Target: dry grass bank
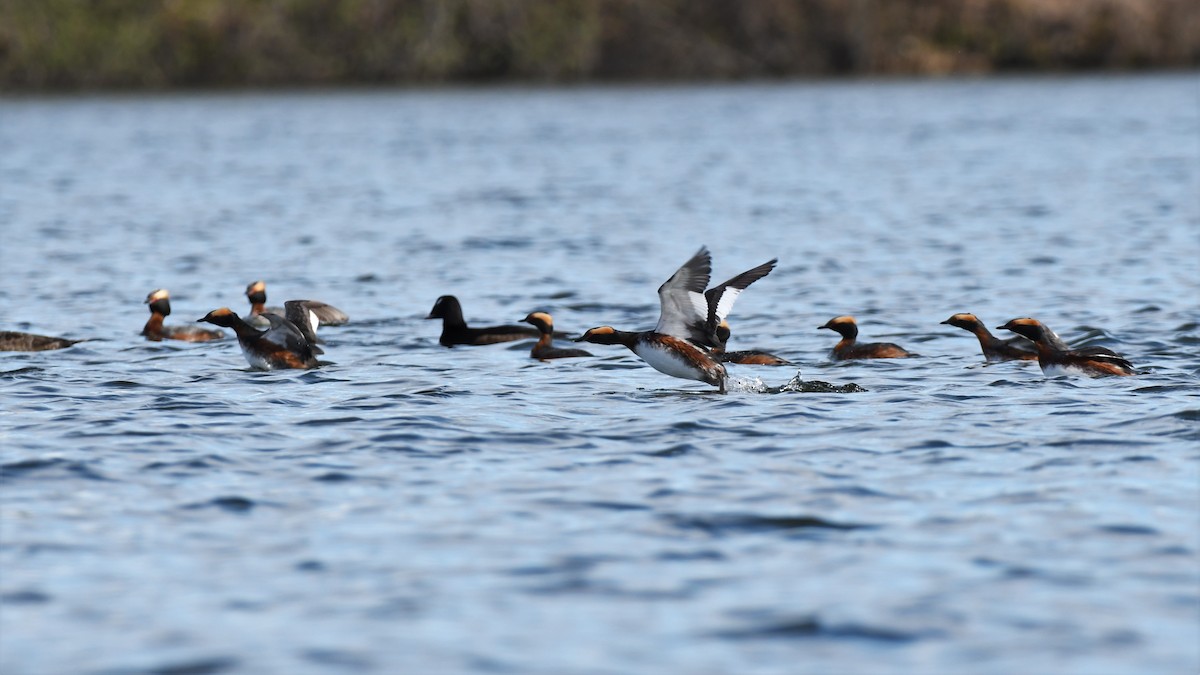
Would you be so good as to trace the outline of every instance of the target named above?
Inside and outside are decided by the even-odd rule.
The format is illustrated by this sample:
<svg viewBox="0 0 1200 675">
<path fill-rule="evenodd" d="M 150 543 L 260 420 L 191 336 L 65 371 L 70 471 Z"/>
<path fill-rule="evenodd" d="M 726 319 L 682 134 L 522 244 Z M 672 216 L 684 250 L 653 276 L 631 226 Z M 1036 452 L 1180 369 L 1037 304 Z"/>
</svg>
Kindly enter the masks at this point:
<svg viewBox="0 0 1200 675">
<path fill-rule="evenodd" d="M 854 74 L 932 74 L 1026 70 L 1115 70 L 1200 67 L 1200 1 L 1187 0 L 0 0 L 0 87 L 9 90 L 284 85 L 516 80 L 553 81 L 667 79 L 716 79 Z"/>
</svg>

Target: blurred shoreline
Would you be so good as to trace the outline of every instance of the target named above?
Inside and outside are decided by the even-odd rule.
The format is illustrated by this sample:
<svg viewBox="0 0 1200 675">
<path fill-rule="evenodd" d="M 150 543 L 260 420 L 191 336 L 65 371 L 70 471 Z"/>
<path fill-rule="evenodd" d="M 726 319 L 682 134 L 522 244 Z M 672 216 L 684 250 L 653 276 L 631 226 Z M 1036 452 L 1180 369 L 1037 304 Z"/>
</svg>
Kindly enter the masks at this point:
<svg viewBox="0 0 1200 675">
<path fill-rule="evenodd" d="M 1200 2 L 1187 0 L 560 0 L 165 0 L 0 0 L 0 92 L 21 93 L 87 90 L 136 90 L 486 84 L 654 83 L 844 77 L 880 77 L 1192 70 L 1200 67 Z"/>
</svg>

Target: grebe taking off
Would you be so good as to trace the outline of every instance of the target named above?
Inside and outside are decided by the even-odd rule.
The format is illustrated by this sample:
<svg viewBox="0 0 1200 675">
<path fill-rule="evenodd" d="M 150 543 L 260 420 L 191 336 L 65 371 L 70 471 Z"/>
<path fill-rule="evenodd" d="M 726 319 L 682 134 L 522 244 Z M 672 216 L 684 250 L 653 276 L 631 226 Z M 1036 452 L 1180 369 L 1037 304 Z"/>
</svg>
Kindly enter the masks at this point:
<svg viewBox="0 0 1200 675">
<path fill-rule="evenodd" d="M 233 329 L 237 335 L 243 354 L 252 367 L 263 370 L 284 369 L 310 369 L 319 366 L 307 340 L 296 326 L 282 317 L 272 313 L 261 315 L 270 323 L 270 328 L 261 331 L 249 325 L 228 308 L 223 307 L 209 313 L 200 320 Z"/>
<path fill-rule="evenodd" d="M 673 274 L 658 290 L 660 301 L 660 318 L 654 330 L 638 332 L 619 331 L 607 325 L 590 329 L 576 341 L 625 346 L 658 371 L 675 377 L 701 381 L 718 387 L 721 394 L 726 391 L 727 372 L 724 366 L 710 351 L 717 343 L 717 328 L 729 313 L 737 296 L 753 282 L 767 275 L 778 261 L 772 260 L 745 272 L 705 292 L 711 273 L 711 256 L 704 246 Z"/>
</svg>

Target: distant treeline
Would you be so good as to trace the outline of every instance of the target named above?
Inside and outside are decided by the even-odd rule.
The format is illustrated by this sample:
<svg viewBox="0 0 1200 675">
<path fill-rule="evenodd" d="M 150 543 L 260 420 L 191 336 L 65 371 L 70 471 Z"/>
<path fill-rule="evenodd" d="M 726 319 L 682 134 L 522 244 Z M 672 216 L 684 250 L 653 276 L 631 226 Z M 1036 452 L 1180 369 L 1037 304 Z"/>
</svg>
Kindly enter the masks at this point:
<svg viewBox="0 0 1200 675">
<path fill-rule="evenodd" d="M 0 0 L 0 88 L 9 90 L 491 81 L 550 81 L 748 78 L 839 75 L 978 73 L 1008 71 L 1191 68 L 1200 66 L 1200 0 Z"/>
</svg>

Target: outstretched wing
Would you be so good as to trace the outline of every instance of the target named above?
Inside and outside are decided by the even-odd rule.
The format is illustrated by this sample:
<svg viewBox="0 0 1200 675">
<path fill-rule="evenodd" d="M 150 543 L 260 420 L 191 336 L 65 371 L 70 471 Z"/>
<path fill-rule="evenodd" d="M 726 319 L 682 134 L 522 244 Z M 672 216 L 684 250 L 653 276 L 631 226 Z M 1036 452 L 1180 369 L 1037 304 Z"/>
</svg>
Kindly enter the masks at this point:
<svg viewBox="0 0 1200 675">
<path fill-rule="evenodd" d="M 342 325 L 348 323 L 349 317 L 345 312 L 333 306 L 320 301 L 308 300 L 303 301 L 310 310 L 316 315 L 318 320 L 321 325 Z"/>
<path fill-rule="evenodd" d="M 273 313 L 262 314 L 270 323 L 270 329 L 261 335 L 262 339 L 269 341 L 286 349 L 300 354 L 304 360 L 308 361 L 313 351 L 308 341 L 294 323 Z"/>
<path fill-rule="evenodd" d="M 310 343 L 322 343 L 325 342 L 316 335 L 320 320 L 310 301 L 304 300 L 289 300 L 284 303 L 285 307 L 284 317 L 295 325 Z"/>
<path fill-rule="evenodd" d="M 776 258 L 744 272 L 704 292 L 706 303 L 706 312 L 701 329 L 704 336 L 702 344 L 711 347 L 717 346 L 719 342 L 715 336 L 717 327 L 726 319 L 737 297 L 752 283 L 768 275 L 778 263 Z"/>
<path fill-rule="evenodd" d="M 702 322 L 707 314 L 707 303 L 704 296 L 704 290 L 710 280 L 711 272 L 711 257 L 706 247 L 702 246 L 697 253 L 675 272 L 658 290 L 661 305 L 660 318 L 654 330 L 659 333 L 690 340 L 697 337 L 696 322 Z"/>
<path fill-rule="evenodd" d="M 315 333 L 320 322 L 316 314 L 308 305 L 308 301 L 298 300 L 290 300 L 285 302 L 285 318 L 297 328 L 311 347 L 314 354 L 324 354 L 323 350 L 316 345 L 324 342 Z"/>
</svg>

